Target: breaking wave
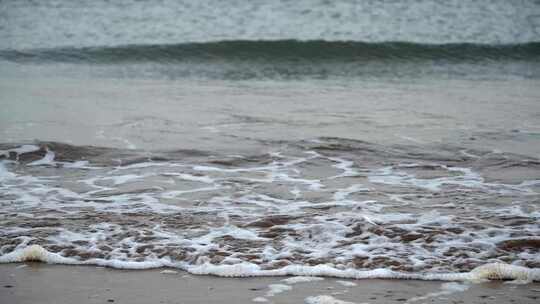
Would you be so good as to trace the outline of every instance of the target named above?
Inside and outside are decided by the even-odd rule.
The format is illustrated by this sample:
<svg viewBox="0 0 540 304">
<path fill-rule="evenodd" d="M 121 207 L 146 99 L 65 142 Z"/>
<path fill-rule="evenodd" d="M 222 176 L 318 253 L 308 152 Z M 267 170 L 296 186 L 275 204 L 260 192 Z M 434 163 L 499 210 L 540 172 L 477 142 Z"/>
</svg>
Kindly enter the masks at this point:
<svg viewBox="0 0 540 304">
<path fill-rule="evenodd" d="M 0 263 L 34 261 L 65 264 L 90 265 L 135 269 L 174 267 L 196 274 L 209 274 L 229 277 L 286 275 L 440 280 L 448 281 L 498 279 L 539 280 L 540 212 L 537 202 L 540 194 L 540 179 L 530 179 L 539 173 L 540 160 L 518 155 L 444 147 L 381 146 L 365 142 L 335 138 L 320 138 L 316 140 L 281 143 L 278 150 L 261 155 L 219 155 L 190 150 L 151 152 L 75 146 L 49 142 L 22 145 L 0 144 Z"/>
<path fill-rule="evenodd" d="M 263 41 L 237 40 L 200 43 L 166 44 L 150 45 L 146 44 L 136 45 L 96 47 L 66 47 L 45 49 L 5 50 L 0 50 L 0 58 L 17 62 L 56 62 L 112 64 L 117 63 L 140 62 L 216 62 L 224 61 L 279 62 L 301 63 L 334 62 L 405 61 L 439 61 L 462 62 L 484 60 L 510 60 L 533 61 L 538 62 L 540 58 L 540 42 L 532 42 L 520 44 L 482 44 L 462 43 L 440 44 L 425 44 L 405 42 L 385 42 L 375 43 L 352 41 L 328 41 L 318 40 L 310 41 L 288 40 L 269 40 Z"/>
</svg>

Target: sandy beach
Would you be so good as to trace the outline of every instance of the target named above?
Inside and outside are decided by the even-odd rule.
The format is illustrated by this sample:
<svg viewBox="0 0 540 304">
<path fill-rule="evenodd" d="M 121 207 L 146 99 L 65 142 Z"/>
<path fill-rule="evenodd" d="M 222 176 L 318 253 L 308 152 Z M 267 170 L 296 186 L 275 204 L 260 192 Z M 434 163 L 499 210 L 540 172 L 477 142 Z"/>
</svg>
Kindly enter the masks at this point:
<svg viewBox="0 0 540 304">
<path fill-rule="evenodd" d="M 336 300 L 332 302 L 329 297 L 319 297 L 320 303 L 431 303 L 537 303 L 540 296 L 540 283 L 521 285 L 500 282 L 490 282 L 478 284 L 470 284 L 408 280 L 343 280 L 328 278 L 319 281 L 288 283 L 284 277 L 244 278 L 231 279 L 208 276 L 197 276 L 185 273 L 162 269 L 138 271 L 134 270 L 117 270 L 95 267 L 51 265 L 37 263 L 0 265 L 0 302 L 21 304 L 30 303 L 78 303 L 82 304 L 99 303 L 232 303 L 258 303 L 252 299 L 266 299 L 268 303 L 309 303 L 309 299 L 319 296 L 330 296 Z M 281 287 L 275 295 L 269 297 L 270 285 L 289 286 L 291 290 Z"/>
</svg>

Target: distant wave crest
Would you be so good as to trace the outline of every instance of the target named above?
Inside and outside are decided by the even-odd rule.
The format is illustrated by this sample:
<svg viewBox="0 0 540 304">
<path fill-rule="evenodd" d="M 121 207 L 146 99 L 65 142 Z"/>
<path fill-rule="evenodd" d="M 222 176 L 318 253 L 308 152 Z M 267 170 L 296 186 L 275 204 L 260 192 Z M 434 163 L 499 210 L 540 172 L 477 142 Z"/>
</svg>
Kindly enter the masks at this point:
<svg viewBox="0 0 540 304">
<path fill-rule="evenodd" d="M 198 43 L 110 46 L 99 47 L 4 50 L 0 50 L 0 59 L 17 62 L 56 62 L 112 64 L 119 63 L 154 62 L 172 63 L 193 62 L 234 62 L 238 61 L 259 62 L 289 62 L 293 63 L 318 62 L 355 62 L 378 61 L 423 61 L 436 60 L 462 62 L 487 60 L 492 61 L 516 60 L 523 61 L 540 61 L 540 42 L 532 42 L 521 44 L 507 44 L 497 45 L 464 43 L 446 44 L 423 44 L 404 42 L 392 42 L 374 43 L 351 41 L 327 41 L 317 40 L 307 41 L 289 40 L 261 41 L 238 40 L 234 41 L 225 41 Z"/>
</svg>

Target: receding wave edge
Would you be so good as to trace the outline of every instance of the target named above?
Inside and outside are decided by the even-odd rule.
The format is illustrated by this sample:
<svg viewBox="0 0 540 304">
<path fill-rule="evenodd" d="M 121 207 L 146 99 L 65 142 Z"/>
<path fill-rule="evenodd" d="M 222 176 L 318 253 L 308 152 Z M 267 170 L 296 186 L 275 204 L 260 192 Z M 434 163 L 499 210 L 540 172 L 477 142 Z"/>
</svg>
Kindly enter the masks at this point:
<svg viewBox="0 0 540 304">
<path fill-rule="evenodd" d="M 193 274 L 204 275 L 212 275 L 224 277 L 249 277 L 272 276 L 317 276 L 359 279 L 402 279 L 448 281 L 465 281 L 480 282 L 488 280 L 513 280 L 529 282 L 540 281 L 540 268 L 530 268 L 501 263 L 490 263 L 479 266 L 469 272 L 461 273 L 406 273 L 382 268 L 371 270 L 345 269 L 339 269 L 323 264 L 314 266 L 298 265 L 290 265 L 282 268 L 269 270 L 261 269 L 258 265 L 247 262 L 231 265 L 215 265 L 208 263 L 197 265 L 190 265 L 180 262 L 173 262 L 169 259 L 163 259 L 143 262 L 95 259 L 81 261 L 71 258 L 64 257 L 58 254 L 50 252 L 38 245 L 32 245 L 0 256 L 0 263 L 28 262 L 29 261 L 71 265 L 91 265 L 102 266 L 120 269 L 148 269 L 164 267 L 177 268 Z"/>
</svg>

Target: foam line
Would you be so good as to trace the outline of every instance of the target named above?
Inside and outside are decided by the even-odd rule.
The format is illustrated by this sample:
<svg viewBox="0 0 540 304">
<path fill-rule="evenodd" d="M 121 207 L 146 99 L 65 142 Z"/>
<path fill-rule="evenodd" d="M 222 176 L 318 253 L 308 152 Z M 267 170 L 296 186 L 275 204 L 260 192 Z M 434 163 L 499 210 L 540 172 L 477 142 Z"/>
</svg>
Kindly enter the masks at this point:
<svg viewBox="0 0 540 304">
<path fill-rule="evenodd" d="M 331 277 L 351 279 L 406 279 L 440 281 L 463 281 L 480 282 L 488 280 L 514 280 L 530 282 L 535 281 L 540 281 L 540 269 L 499 263 L 491 263 L 480 266 L 467 273 L 405 273 L 384 269 L 366 270 L 348 269 L 342 270 L 326 265 L 307 266 L 301 265 L 291 265 L 279 269 L 263 270 L 256 264 L 244 262 L 232 265 L 214 265 L 206 262 L 200 265 L 188 265 L 184 263 L 173 263 L 167 258 L 141 262 L 97 259 L 81 261 L 71 258 L 67 258 L 55 253 L 50 252 L 38 245 L 31 245 L 0 256 L 0 263 L 11 263 L 32 261 L 53 264 L 82 265 L 95 265 L 121 269 L 150 269 L 164 267 L 174 267 L 199 275 L 213 275 L 223 277 L 249 277 L 272 276 L 300 276 Z"/>
</svg>

